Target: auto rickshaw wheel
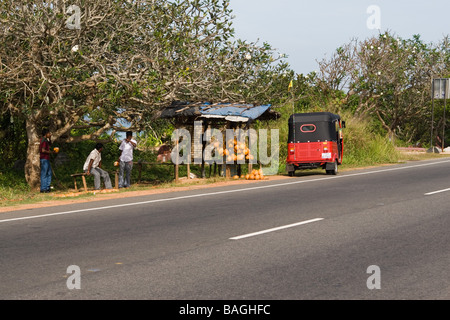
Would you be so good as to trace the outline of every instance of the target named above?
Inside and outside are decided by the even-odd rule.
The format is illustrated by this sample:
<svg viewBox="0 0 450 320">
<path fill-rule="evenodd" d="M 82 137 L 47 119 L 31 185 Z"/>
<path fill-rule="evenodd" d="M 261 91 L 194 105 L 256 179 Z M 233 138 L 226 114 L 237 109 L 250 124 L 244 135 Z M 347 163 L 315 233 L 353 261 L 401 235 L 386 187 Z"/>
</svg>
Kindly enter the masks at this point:
<svg viewBox="0 0 450 320">
<path fill-rule="evenodd" d="M 338 172 L 338 164 L 337 159 L 334 163 L 334 165 L 333 169 L 327 170 L 326 169 L 326 174 L 331 175 L 336 175 Z"/>
<path fill-rule="evenodd" d="M 296 166 L 292 164 L 288 164 L 287 166 L 287 170 L 288 176 L 292 177 L 296 175 L 295 174 Z"/>
<path fill-rule="evenodd" d="M 288 170 L 288 175 L 291 177 L 295 176 L 295 168 L 296 170 L 295 166 L 293 166 L 293 170 L 289 171 Z"/>
</svg>

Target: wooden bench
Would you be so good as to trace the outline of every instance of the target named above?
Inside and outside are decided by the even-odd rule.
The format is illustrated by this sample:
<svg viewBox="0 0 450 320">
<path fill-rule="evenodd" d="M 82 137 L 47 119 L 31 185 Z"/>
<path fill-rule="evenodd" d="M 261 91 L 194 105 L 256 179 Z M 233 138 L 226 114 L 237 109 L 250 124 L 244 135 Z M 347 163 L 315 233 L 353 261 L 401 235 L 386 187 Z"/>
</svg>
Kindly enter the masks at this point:
<svg viewBox="0 0 450 320">
<path fill-rule="evenodd" d="M 85 191 L 87 191 L 87 187 L 86 180 L 85 176 L 88 175 L 85 173 L 77 173 L 70 175 L 73 177 L 74 181 L 75 192 L 76 191 L 78 191 L 77 183 L 76 178 L 81 176 L 82 178 L 83 186 Z"/>
<path fill-rule="evenodd" d="M 77 183 L 76 179 L 81 176 L 83 184 L 84 191 L 87 192 L 87 187 L 86 178 L 87 174 L 85 173 L 74 173 L 76 174 L 71 174 L 74 180 L 74 183 L 75 191 L 78 191 Z M 118 189 L 119 180 L 118 173 L 119 173 L 117 169 L 115 172 L 113 172 L 115 176 L 115 189 Z M 113 174 L 110 172 L 108 172 L 108 174 Z"/>
</svg>

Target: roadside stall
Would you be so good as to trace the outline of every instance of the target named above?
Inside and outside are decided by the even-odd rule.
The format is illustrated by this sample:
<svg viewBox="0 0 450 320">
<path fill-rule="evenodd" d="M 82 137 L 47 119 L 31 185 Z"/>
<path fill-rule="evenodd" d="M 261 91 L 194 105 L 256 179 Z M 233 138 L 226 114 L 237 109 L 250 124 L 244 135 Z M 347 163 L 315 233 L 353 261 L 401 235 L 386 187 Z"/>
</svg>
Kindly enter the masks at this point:
<svg viewBox="0 0 450 320">
<path fill-rule="evenodd" d="M 226 129 L 239 129 L 246 130 L 250 129 L 254 120 L 275 120 L 279 118 L 280 114 L 272 109 L 271 104 L 261 105 L 257 105 L 237 103 L 201 103 L 176 102 L 161 111 L 160 118 L 171 119 L 174 123 L 176 129 L 184 129 L 188 130 L 192 138 L 190 161 L 186 164 L 188 169 L 188 179 L 190 174 L 190 165 L 193 159 L 201 159 L 201 177 L 206 178 L 206 165 L 203 156 L 207 143 L 202 138 L 207 129 L 216 129 L 223 132 L 224 140 L 220 142 L 222 146 L 219 151 L 220 155 L 224 157 L 224 165 L 220 166 L 219 174 L 229 178 L 237 176 L 241 177 L 241 166 L 238 162 L 242 163 L 245 158 L 245 164 L 248 164 L 248 172 L 252 172 L 253 156 L 249 153 L 248 146 L 244 146 L 235 139 L 232 141 L 225 141 L 225 135 Z M 209 176 L 217 174 L 217 164 L 209 167 Z M 234 147 L 234 154 L 227 154 L 229 149 Z M 199 123 L 201 124 L 200 132 L 196 132 Z M 201 145 L 201 148 L 194 148 L 195 145 Z M 175 165 L 175 171 L 178 172 L 178 165 Z M 233 147 L 229 146 L 233 143 Z"/>
</svg>

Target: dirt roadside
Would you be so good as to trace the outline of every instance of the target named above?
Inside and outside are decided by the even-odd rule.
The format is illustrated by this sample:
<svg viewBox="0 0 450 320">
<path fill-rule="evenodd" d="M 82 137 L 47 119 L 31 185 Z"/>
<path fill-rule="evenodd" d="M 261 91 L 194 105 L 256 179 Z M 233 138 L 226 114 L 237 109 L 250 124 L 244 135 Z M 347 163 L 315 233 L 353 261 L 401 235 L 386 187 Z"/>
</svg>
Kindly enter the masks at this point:
<svg viewBox="0 0 450 320">
<path fill-rule="evenodd" d="M 212 182 L 208 183 L 201 179 L 191 179 L 189 180 L 180 180 L 175 187 L 149 187 L 142 190 L 135 190 L 120 191 L 116 189 L 109 191 L 106 190 L 93 194 L 93 191 L 87 192 L 93 195 L 89 197 L 79 197 L 86 193 L 82 192 L 68 192 L 62 193 L 56 192 L 52 194 L 52 199 L 40 202 L 36 202 L 29 204 L 22 204 L 0 207 L 0 213 L 39 208 L 59 206 L 70 204 L 102 201 L 110 199 L 124 198 L 157 194 L 170 193 L 177 191 L 183 191 L 205 189 L 227 186 L 250 184 L 257 184 L 263 181 L 241 179 L 237 180 L 228 180 L 217 182 Z M 389 164 L 381 164 L 373 166 L 353 168 L 341 169 L 340 172 L 359 170 L 394 165 L 394 163 Z M 272 176 L 266 176 L 264 181 L 287 180 L 292 178 L 285 175 L 276 175 Z M 432 160 L 430 159 L 415 159 L 400 162 L 407 162 L 421 160 Z M 307 176 L 311 174 L 306 171 L 299 175 Z M 450 153 L 447 154 L 441 153 L 445 156 L 450 156 Z M 417 152 L 412 152 L 412 154 L 420 154 Z M 406 150 L 402 153 L 408 153 Z"/>
<path fill-rule="evenodd" d="M 200 179 L 191 179 L 189 180 L 180 180 L 177 186 L 164 188 L 149 187 L 144 190 L 128 191 L 120 191 L 116 189 L 110 190 L 112 191 L 104 190 L 99 192 L 87 191 L 94 196 L 89 197 L 79 198 L 76 197 L 87 193 L 83 192 L 77 192 L 55 193 L 52 195 L 54 199 L 45 201 L 28 204 L 21 204 L 3 207 L 0 207 L 0 213 L 46 207 L 60 206 L 69 204 L 102 201 L 110 199 L 124 198 L 157 194 L 168 193 L 179 191 L 183 191 L 205 189 L 226 186 L 261 183 L 262 181 L 240 179 L 238 180 L 229 180 L 209 183 L 205 183 Z M 289 179 L 288 176 L 277 175 L 275 176 L 269 176 L 263 181 L 269 181 Z M 69 199 L 63 199 L 66 197 L 72 197 Z"/>
</svg>

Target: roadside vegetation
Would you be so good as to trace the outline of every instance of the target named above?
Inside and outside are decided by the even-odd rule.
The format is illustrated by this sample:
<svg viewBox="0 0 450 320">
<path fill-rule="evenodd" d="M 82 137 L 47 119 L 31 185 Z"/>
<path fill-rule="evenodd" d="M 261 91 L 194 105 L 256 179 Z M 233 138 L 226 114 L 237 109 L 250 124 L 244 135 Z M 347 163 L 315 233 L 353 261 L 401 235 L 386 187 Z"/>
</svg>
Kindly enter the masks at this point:
<svg viewBox="0 0 450 320">
<path fill-rule="evenodd" d="M 96 198 L 93 192 L 73 194 L 73 181 L 70 174 L 81 170 L 85 157 L 94 146 L 94 142 L 81 142 L 77 144 L 59 144 L 64 152 L 66 161 L 60 163 L 53 157 L 52 161 L 54 173 L 52 186 L 54 193 L 44 194 L 31 190 L 24 177 L 23 168 L 10 166 L 0 172 L 0 207 L 48 201 L 61 200 L 73 198 L 82 199 Z M 340 170 L 348 170 L 366 167 L 418 160 L 437 159 L 449 155 L 421 153 L 417 152 L 405 153 L 398 151 L 388 137 L 376 132 L 370 119 L 357 118 L 349 112 L 340 112 L 341 117 L 346 121 L 346 128 L 344 132 L 344 159 Z M 138 175 L 138 166 L 135 165 L 132 174 L 133 187 L 119 192 L 126 192 L 192 186 L 228 181 L 217 173 L 215 176 L 213 167 L 206 166 L 206 178 L 191 180 L 182 179 L 177 183 L 173 181 L 174 173 L 172 166 L 159 165 L 151 167 L 144 165 L 141 174 L 141 183 L 137 185 Z M 279 169 L 278 174 L 285 175 L 285 161 L 287 154 L 287 137 L 288 133 L 287 120 L 292 111 L 292 103 L 287 103 L 278 109 L 281 115 L 279 120 L 268 122 L 255 122 L 255 129 L 279 129 Z M 117 158 L 118 150 L 118 143 L 107 143 L 102 157 L 105 169 L 109 171 L 112 179 L 114 179 L 113 172 L 118 169 L 112 165 Z M 135 161 L 156 162 L 156 147 L 142 147 L 135 152 Z M 199 178 L 201 175 L 201 168 L 197 165 L 191 165 L 191 172 Z M 322 174 L 324 170 L 305 170 L 300 174 Z M 183 178 L 187 175 L 186 166 L 180 166 L 179 176 Z M 92 188 L 93 182 L 92 177 L 87 177 L 88 186 Z M 247 173 L 247 166 L 243 165 L 243 174 Z M 80 187 L 81 181 L 77 181 Z"/>
<path fill-rule="evenodd" d="M 390 32 L 343 44 L 328 58 L 318 62 L 318 71 L 297 75 L 286 61 L 286 55 L 281 54 L 268 43 L 254 43 L 235 38 L 232 12 L 228 1 L 204 0 L 153 1 L 151 7 L 140 1 L 116 1 L 98 0 L 82 17 L 82 31 L 67 25 L 66 9 L 61 1 L 36 1 L 17 6 L 17 1 L 7 0 L 0 3 L 0 62 L 0 165 L 0 207 L 16 203 L 54 199 L 54 194 L 39 194 L 39 154 L 37 148 L 42 128 L 52 131 L 53 146 L 62 150 L 57 156 L 52 155 L 53 190 L 66 192 L 73 188 L 72 173 L 80 172 L 87 156 L 97 142 L 104 143 L 103 164 L 113 180 L 121 132 L 129 130 L 135 132 L 138 143 L 134 161 L 155 162 L 159 145 L 171 143 L 171 134 L 175 126 L 172 121 L 159 119 L 160 111 L 175 101 L 206 102 L 244 102 L 250 104 L 270 104 L 281 116 L 274 122 L 254 121 L 252 129 L 279 129 L 279 174 L 285 174 L 285 161 L 287 154 L 288 118 L 293 113 L 328 111 L 339 114 L 345 122 L 343 170 L 441 156 L 433 154 L 401 154 L 395 147 L 408 146 L 428 148 L 432 146 L 446 147 L 450 138 L 443 101 L 437 100 L 432 106 L 430 78 L 450 78 L 450 43 L 446 36 L 439 43 L 424 43 L 418 34 L 405 40 Z M 140 183 L 129 190 L 173 187 L 173 166 L 143 166 Z M 206 167 L 206 179 L 188 183 L 207 183 L 223 181 Z M 201 177 L 201 167 L 193 165 L 190 172 Z M 138 167 L 134 166 L 132 180 L 138 182 Z M 79 0 L 81 9 L 92 4 L 88 1 Z M 187 176 L 186 168 L 181 165 L 179 177 Z M 92 186 L 92 177 L 87 177 L 87 183 Z M 247 174 L 245 165 L 242 174 Z"/>
</svg>

